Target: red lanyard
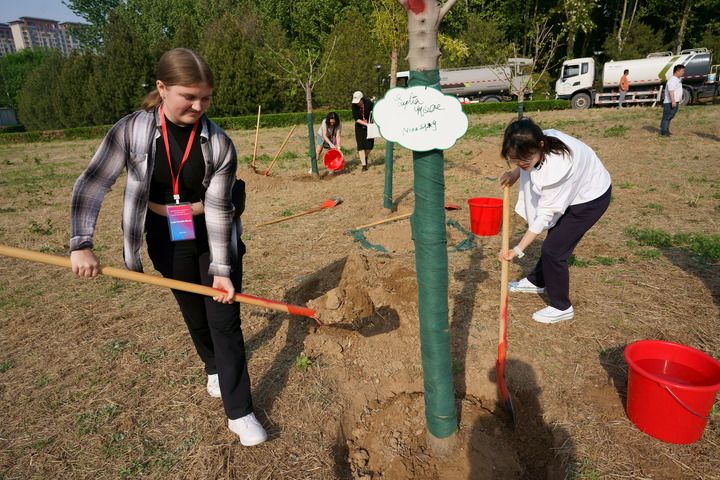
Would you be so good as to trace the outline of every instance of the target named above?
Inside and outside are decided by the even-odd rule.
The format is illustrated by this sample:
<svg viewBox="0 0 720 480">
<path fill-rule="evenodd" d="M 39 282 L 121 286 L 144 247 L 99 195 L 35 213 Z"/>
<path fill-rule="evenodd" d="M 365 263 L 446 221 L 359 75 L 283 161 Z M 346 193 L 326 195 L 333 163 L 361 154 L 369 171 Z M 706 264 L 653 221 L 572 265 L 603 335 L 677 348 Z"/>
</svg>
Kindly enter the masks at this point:
<svg viewBox="0 0 720 480">
<path fill-rule="evenodd" d="M 159 110 L 162 132 L 167 158 L 173 189 L 173 197 L 178 205 L 180 200 L 179 189 L 179 179 L 181 171 L 188 159 L 199 123 L 199 121 L 194 124 L 194 125 L 187 143 L 183 157 L 179 166 L 177 176 L 174 174 L 171 157 L 166 122 L 162 105 Z"/>
</svg>

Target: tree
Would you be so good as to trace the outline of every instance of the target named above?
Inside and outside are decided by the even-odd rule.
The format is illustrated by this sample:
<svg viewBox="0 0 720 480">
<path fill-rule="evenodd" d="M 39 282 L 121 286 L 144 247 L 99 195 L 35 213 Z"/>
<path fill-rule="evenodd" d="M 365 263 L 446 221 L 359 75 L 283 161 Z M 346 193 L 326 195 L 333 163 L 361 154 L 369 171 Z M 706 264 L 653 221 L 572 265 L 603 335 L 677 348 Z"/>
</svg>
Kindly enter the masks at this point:
<svg viewBox="0 0 720 480">
<path fill-rule="evenodd" d="M 254 112 L 260 104 L 265 112 L 281 111 L 289 103 L 286 93 L 289 81 L 275 79 L 262 68 L 258 53 L 261 48 L 261 24 L 257 15 L 252 9 L 243 7 L 228 12 L 223 16 L 209 25 L 201 49 L 202 54 L 212 68 L 215 80 L 215 85 L 211 113 L 217 115 L 242 115 Z"/>
<path fill-rule="evenodd" d="M 89 23 L 78 29 L 75 28 L 71 30 L 72 35 L 79 39 L 82 43 L 91 49 L 96 50 L 102 46 L 102 41 L 105 28 L 111 14 L 124 0 L 63 0 L 63 4 L 65 5 L 78 16 L 86 20 Z"/>
<path fill-rule="evenodd" d="M 368 31 L 367 25 L 356 20 L 361 15 L 359 10 L 351 8 L 337 24 L 323 45 L 323 51 L 329 51 L 335 41 L 335 47 L 328 63 L 326 76 L 324 81 L 318 85 L 314 91 L 319 104 L 326 105 L 336 108 L 348 109 L 353 91 L 360 90 L 369 96 L 375 93 L 382 94 L 378 91 L 379 76 L 388 70 L 383 66 L 378 72 L 374 66 L 382 63 L 385 54 L 382 47 Z"/>
<path fill-rule="evenodd" d="M 147 90 L 154 88 L 155 59 L 152 58 L 140 36 L 126 20 L 126 12 L 120 11 L 112 13 L 106 26 L 103 55 L 98 57 L 90 85 L 93 101 L 94 124 L 110 124 L 137 109 Z"/>
<path fill-rule="evenodd" d="M 0 58 L 0 106 L 9 107 L 17 110 L 19 103 L 19 94 L 28 75 L 43 62 L 48 56 L 52 54 L 52 50 L 42 49 L 24 49 L 16 53 L 6 55 Z"/>
<path fill-rule="evenodd" d="M 565 30 L 567 41 L 567 56 L 573 59 L 575 50 L 575 41 L 579 32 L 582 32 L 587 35 L 594 29 L 595 25 L 592 19 L 593 10 L 597 7 L 597 0 L 563 0 L 562 7 L 566 17 Z"/>
<path fill-rule="evenodd" d="M 298 43 L 287 46 L 277 42 L 277 39 L 267 38 L 268 42 L 265 45 L 266 57 L 270 66 L 269 71 L 277 78 L 291 81 L 300 86 L 305 95 L 307 117 L 309 155 L 311 160 L 311 173 L 316 176 L 319 174 L 315 146 L 313 112 L 313 91 L 316 85 L 320 83 L 326 75 L 329 63 L 336 45 L 336 39 L 333 40 L 329 48 L 324 51 L 316 50 Z M 273 40 L 274 45 L 268 41 Z"/>
<path fill-rule="evenodd" d="M 442 150 L 433 150 L 426 152 L 413 152 L 415 207 L 411 222 L 414 241 L 418 290 L 418 308 L 420 320 L 420 337 L 425 393 L 425 414 L 428 431 L 428 442 L 434 453 L 441 455 L 447 453 L 452 446 L 457 426 L 457 412 L 455 404 L 450 347 L 448 311 L 448 261 L 444 203 L 444 162 Z M 407 11 L 409 40 L 410 86 L 424 86 L 439 89 L 439 65 L 438 28 L 443 18 L 457 1 L 451 0 L 439 5 L 435 0 L 398 0 Z"/>
<path fill-rule="evenodd" d="M 651 27 L 641 22 L 635 22 L 634 27 L 626 32 L 622 49 L 620 48 L 617 35 L 608 36 L 603 46 L 605 59 L 614 60 L 641 58 L 645 57 L 648 53 L 660 51 L 667 49 L 669 45 L 663 43 L 663 33 L 659 31 L 653 31 Z"/>
<path fill-rule="evenodd" d="M 48 129 L 55 129 L 63 127 L 59 117 L 63 112 L 58 111 L 56 97 L 62 86 L 59 81 L 63 67 L 64 59 L 59 52 L 55 51 L 48 54 L 41 63 L 27 76 L 18 98 L 18 114 L 20 122 L 29 130 Z"/>
<path fill-rule="evenodd" d="M 55 100 L 56 111 L 63 112 L 59 117 L 60 124 L 65 128 L 83 126 L 92 123 L 93 111 L 92 99 L 89 94 L 91 81 L 96 63 L 92 53 L 86 52 L 81 54 L 73 53 L 64 61 L 58 81 L 60 87 L 54 96 Z M 67 88 L 70 84 L 74 88 Z"/>
</svg>

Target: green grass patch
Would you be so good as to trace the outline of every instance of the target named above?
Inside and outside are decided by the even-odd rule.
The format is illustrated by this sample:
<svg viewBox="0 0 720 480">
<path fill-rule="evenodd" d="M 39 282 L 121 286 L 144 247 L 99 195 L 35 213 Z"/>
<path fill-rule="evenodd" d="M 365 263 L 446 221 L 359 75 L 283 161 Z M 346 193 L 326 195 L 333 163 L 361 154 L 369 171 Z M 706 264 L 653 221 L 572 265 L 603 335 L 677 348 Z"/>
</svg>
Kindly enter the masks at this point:
<svg viewBox="0 0 720 480">
<path fill-rule="evenodd" d="M 144 352 L 146 351 L 135 352 L 135 355 L 140 362 L 146 364 L 152 364 L 162 360 L 167 357 L 167 352 L 163 347 L 154 352 Z"/>
<path fill-rule="evenodd" d="M 657 203 L 649 203 L 643 207 L 644 209 L 649 210 L 657 214 L 661 214 L 663 211 L 663 207 L 661 204 Z"/>
<path fill-rule="evenodd" d="M 310 368 L 313 363 L 312 359 L 305 354 L 306 353 L 302 353 L 296 357 L 294 361 L 294 364 L 297 369 L 304 372 Z"/>
<path fill-rule="evenodd" d="M 109 342 L 103 347 L 103 350 L 110 360 L 113 360 L 119 356 L 126 348 L 130 341 L 117 339 Z"/>
<path fill-rule="evenodd" d="M 631 189 L 636 187 L 639 185 L 629 182 L 625 182 L 618 184 L 618 188 L 625 189 Z"/>
<path fill-rule="evenodd" d="M 660 248 L 668 248 L 675 247 L 683 249 L 690 252 L 704 260 L 711 261 L 716 261 L 720 260 L 720 234 L 711 235 L 707 234 L 682 233 L 673 235 L 660 229 L 629 227 L 625 229 L 625 234 L 637 241 L 639 245 Z"/>
<path fill-rule="evenodd" d="M 492 136 L 502 136 L 506 126 L 500 123 L 496 123 L 488 125 L 484 124 L 473 125 L 469 127 L 465 135 L 465 138 L 476 139 Z"/>
<path fill-rule="evenodd" d="M 605 129 L 603 133 L 603 137 L 609 138 L 616 137 L 625 137 L 628 131 L 628 130 L 624 125 L 620 124 L 621 125 L 616 125 L 612 127 Z"/>
<path fill-rule="evenodd" d="M 77 430 L 80 435 L 85 435 L 98 433 L 102 427 L 104 425 L 110 420 L 114 418 L 119 412 L 119 407 L 114 404 L 108 404 L 94 411 L 83 413 L 78 415 L 75 422 Z"/>
<path fill-rule="evenodd" d="M 580 268 L 584 268 L 588 267 L 592 265 L 592 262 L 588 260 L 582 260 L 573 255 L 572 254 L 568 260 L 568 265 L 573 266 Z"/>
<path fill-rule="evenodd" d="M 6 372 L 15 366 L 13 361 L 8 359 L 9 360 L 6 360 L 0 361 L 0 374 Z"/>
</svg>

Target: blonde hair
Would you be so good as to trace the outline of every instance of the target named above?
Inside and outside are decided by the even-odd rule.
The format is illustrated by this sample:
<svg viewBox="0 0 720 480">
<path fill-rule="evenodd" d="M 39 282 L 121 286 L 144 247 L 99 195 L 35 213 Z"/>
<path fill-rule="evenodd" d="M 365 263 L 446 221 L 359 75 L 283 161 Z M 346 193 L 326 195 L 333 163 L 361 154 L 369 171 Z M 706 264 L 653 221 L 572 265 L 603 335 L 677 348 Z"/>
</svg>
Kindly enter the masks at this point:
<svg viewBox="0 0 720 480">
<path fill-rule="evenodd" d="M 205 84 L 212 88 L 214 85 L 214 80 L 212 72 L 206 61 L 199 55 L 190 49 L 180 48 L 176 48 L 164 53 L 157 65 L 156 79 L 161 81 L 167 86 L 179 85 L 188 86 L 192 85 Z M 143 100 L 141 108 L 147 111 L 152 110 L 162 103 L 159 91 L 154 88 Z"/>
</svg>

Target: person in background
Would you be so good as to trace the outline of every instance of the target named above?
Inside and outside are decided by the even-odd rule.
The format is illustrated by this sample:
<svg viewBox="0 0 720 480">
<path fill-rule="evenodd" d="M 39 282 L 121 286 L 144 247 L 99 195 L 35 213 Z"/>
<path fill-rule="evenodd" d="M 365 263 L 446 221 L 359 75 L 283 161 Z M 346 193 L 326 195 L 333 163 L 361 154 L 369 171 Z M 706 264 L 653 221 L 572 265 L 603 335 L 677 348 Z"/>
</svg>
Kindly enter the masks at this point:
<svg viewBox="0 0 720 480">
<path fill-rule="evenodd" d="M 663 112 L 660 127 L 660 136 L 671 136 L 672 134 L 669 129 L 670 122 L 678 112 L 680 102 L 682 101 L 683 91 L 681 78 L 685 75 L 686 66 L 679 64 L 673 68 L 673 74 L 666 83 L 663 104 Z"/>
<path fill-rule="evenodd" d="M 519 194 L 515 211 L 528 222 L 528 229 L 514 249 L 500 251 L 499 258 L 507 261 L 523 257 L 526 249 L 542 232 L 547 231 L 547 235 L 542 245 L 540 258 L 531 273 L 525 278 L 509 284 L 509 292 L 547 293 L 550 305 L 534 313 L 532 317 L 537 322 L 550 324 L 573 318 L 574 312 L 569 296 L 569 277 L 568 260 L 575 247 L 585 234 L 601 217 L 609 206 L 611 195 L 611 177 L 593 150 L 578 139 L 556 130 L 543 130 L 529 118 L 514 120 L 505 130 L 501 154 L 515 168 L 500 177 L 500 185 L 510 187 L 520 179 Z"/>
<path fill-rule="evenodd" d="M 362 167 L 362 171 L 367 171 L 368 169 L 370 151 L 374 148 L 374 139 L 367 139 L 367 125 L 374 105 L 371 101 L 364 97 L 362 91 L 354 91 L 352 99 L 352 112 L 355 123 L 355 134 L 358 154 Z"/>
<path fill-rule="evenodd" d="M 316 145 L 316 156 L 319 162 L 320 160 L 323 149 L 341 149 L 341 131 L 342 131 L 340 119 L 337 113 L 333 111 L 328 113 L 321 123 L 320 127 L 317 132 Z"/>
<path fill-rule="evenodd" d="M 124 169 L 128 171 L 122 215 L 124 261 L 128 269 L 141 272 L 143 268 L 140 251 L 144 234 L 150 259 L 164 277 L 205 285 L 224 291 L 212 299 L 196 294 L 172 290 L 197 351 L 208 375 L 206 389 L 209 396 L 222 398 L 229 429 L 238 436 L 242 445 L 249 446 L 265 442 L 267 434 L 254 415 L 238 304 L 233 301 L 235 291 L 241 289 L 243 242 L 232 237 L 239 232 L 233 225 L 234 217 L 244 206 L 244 196 L 235 179 L 237 162 L 235 149 L 230 137 L 205 115 L 213 92 L 213 75 L 206 61 L 191 50 L 179 48 L 166 52 L 160 60 L 157 69 L 156 89 L 145 98 L 141 109 L 119 120 L 109 131 L 87 167 L 74 185 L 71 209 L 71 263 L 73 272 L 82 277 L 95 277 L 101 268 L 93 250 L 93 238 L 97 219 L 104 197 Z"/>
<path fill-rule="evenodd" d="M 618 108 L 622 109 L 624 101 L 625 101 L 625 97 L 629 89 L 629 83 L 628 78 L 629 70 L 625 69 L 621 77 L 619 85 L 619 106 Z"/>
</svg>

